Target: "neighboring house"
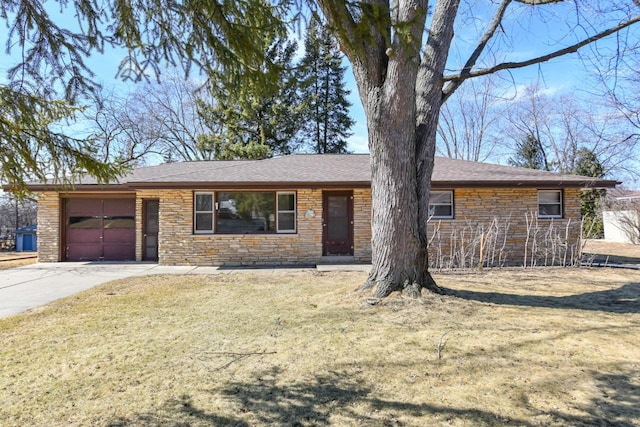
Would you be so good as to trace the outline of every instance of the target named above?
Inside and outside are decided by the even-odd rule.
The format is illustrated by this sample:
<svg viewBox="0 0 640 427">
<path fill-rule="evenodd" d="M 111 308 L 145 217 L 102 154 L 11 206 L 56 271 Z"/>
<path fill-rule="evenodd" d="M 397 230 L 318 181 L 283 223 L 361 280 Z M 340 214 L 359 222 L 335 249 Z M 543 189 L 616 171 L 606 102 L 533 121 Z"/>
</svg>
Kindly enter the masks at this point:
<svg viewBox="0 0 640 427">
<path fill-rule="evenodd" d="M 16 238 L 16 252 L 32 252 L 37 250 L 37 225 L 30 225 L 17 229 L 15 234 Z"/>
<path fill-rule="evenodd" d="M 292 155 L 264 160 L 214 161 L 171 163 L 135 169 L 116 184 L 99 185 L 89 178 L 66 190 L 43 184 L 29 185 L 38 196 L 39 261 L 124 260 L 151 261 L 172 265 L 314 264 L 336 259 L 357 262 L 371 262 L 371 196 L 369 155 Z M 522 264 L 535 263 L 568 262 L 578 248 L 581 224 L 579 194 L 581 188 L 613 188 L 618 182 L 541 171 L 442 158 L 437 158 L 433 178 L 430 260 L 441 266 Z"/>
<path fill-rule="evenodd" d="M 627 243 L 640 244 L 640 192 L 621 189 L 615 189 L 608 192 L 604 202 L 603 216 L 604 236 L 607 241 Z"/>
</svg>

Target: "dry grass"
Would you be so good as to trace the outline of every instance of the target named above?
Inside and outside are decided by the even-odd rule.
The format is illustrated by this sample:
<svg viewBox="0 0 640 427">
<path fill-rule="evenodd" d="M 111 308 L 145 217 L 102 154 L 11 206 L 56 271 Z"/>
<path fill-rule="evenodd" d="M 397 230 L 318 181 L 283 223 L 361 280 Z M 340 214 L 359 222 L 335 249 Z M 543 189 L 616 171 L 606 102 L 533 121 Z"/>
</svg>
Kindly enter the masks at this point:
<svg viewBox="0 0 640 427">
<path fill-rule="evenodd" d="M 590 239 L 585 241 L 585 245 L 583 252 L 590 254 L 598 254 L 640 259 L 640 245 L 636 245 L 629 243 L 610 242 L 603 240 Z"/>
<path fill-rule="evenodd" d="M 439 283 L 457 296 L 427 296 L 420 301 L 393 296 L 372 307 L 366 303 L 366 296 L 352 291 L 366 276 L 354 273 L 249 273 L 197 277 L 155 276 L 112 282 L 23 315 L 0 320 L 0 425 L 201 426 L 295 425 L 412 426 L 441 425 L 467 426 L 488 425 L 640 425 L 640 279 L 637 272 L 601 269 L 529 269 L 435 276 Z"/>
<path fill-rule="evenodd" d="M 37 258 L 33 257 L 34 258 L 30 258 L 8 259 L 6 260 L 0 259 L 0 270 L 4 270 L 18 267 L 33 264 L 37 262 Z"/>
</svg>

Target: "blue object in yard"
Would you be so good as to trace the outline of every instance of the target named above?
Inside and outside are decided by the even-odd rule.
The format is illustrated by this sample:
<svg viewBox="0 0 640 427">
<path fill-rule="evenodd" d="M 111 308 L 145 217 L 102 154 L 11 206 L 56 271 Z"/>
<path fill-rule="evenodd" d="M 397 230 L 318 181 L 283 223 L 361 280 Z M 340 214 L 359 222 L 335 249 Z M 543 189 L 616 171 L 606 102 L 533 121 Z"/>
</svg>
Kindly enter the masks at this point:
<svg viewBox="0 0 640 427">
<path fill-rule="evenodd" d="M 16 251 L 20 252 L 37 251 L 37 225 L 34 224 L 20 228 L 16 230 Z"/>
</svg>

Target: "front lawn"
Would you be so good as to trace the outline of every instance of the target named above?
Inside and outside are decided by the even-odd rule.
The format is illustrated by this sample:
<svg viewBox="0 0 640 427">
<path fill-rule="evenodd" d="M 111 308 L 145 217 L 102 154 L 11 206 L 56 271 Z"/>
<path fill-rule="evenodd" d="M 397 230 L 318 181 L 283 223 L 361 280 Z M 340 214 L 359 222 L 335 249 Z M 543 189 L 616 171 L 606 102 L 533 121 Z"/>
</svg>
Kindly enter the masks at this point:
<svg viewBox="0 0 640 427">
<path fill-rule="evenodd" d="M 636 271 L 605 269 L 519 269 L 460 274 L 436 274 L 436 281 L 455 295 L 445 296 L 428 295 L 417 301 L 394 295 L 373 306 L 367 303 L 367 295 L 352 292 L 367 276 L 361 273 L 264 272 L 199 276 L 151 276 L 112 282 L 22 315 L 0 320 L 0 424 L 10 426 L 40 425 L 171 426 L 336 425 L 340 426 L 617 425 L 640 425 L 640 274 Z"/>
</svg>

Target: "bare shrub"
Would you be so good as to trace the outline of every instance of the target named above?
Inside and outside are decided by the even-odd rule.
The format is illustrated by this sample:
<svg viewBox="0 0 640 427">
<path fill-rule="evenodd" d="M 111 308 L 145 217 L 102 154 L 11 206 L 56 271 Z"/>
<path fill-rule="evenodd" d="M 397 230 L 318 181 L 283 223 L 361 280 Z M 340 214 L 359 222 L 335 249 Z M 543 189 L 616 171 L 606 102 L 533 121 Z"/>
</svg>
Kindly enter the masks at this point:
<svg viewBox="0 0 640 427">
<path fill-rule="evenodd" d="M 451 227 L 445 227 L 442 221 L 430 223 L 431 230 L 428 244 L 431 268 L 442 270 L 513 266 L 533 267 L 538 266 L 572 266 L 580 264 L 582 249 L 580 234 L 570 232 L 577 224 L 570 219 L 565 221 L 548 220 L 539 221 L 535 212 L 526 212 L 523 231 L 516 231 L 511 217 L 494 217 L 490 222 L 460 222 Z"/>
</svg>

